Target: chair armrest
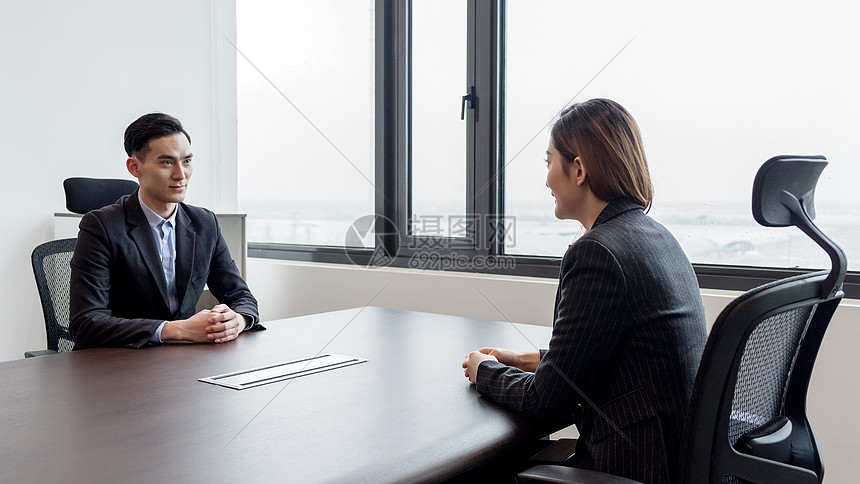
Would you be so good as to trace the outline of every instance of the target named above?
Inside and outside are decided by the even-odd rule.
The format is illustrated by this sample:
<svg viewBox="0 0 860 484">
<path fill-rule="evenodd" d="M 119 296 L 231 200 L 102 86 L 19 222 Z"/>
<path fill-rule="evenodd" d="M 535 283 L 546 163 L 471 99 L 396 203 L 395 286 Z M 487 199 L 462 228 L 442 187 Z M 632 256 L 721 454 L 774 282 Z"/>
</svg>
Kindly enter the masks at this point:
<svg viewBox="0 0 860 484">
<path fill-rule="evenodd" d="M 58 352 L 53 350 L 49 350 L 45 349 L 47 350 L 40 350 L 28 351 L 24 353 L 24 357 L 27 358 L 57 354 Z"/>
<path fill-rule="evenodd" d="M 637 481 L 598 472 L 576 468 L 557 465 L 538 465 L 518 474 L 516 478 L 517 484 L 537 484 L 541 483 L 560 484 L 642 484 Z"/>
<path fill-rule="evenodd" d="M 575 453 L 575 449 L 577 444 L 577 439 L 564 438 L 554 441 L 549 445 L 533 456 L 530 459 L 534 465 L 543 464 L 561 464 L 571 459 Z"/>
</svg>

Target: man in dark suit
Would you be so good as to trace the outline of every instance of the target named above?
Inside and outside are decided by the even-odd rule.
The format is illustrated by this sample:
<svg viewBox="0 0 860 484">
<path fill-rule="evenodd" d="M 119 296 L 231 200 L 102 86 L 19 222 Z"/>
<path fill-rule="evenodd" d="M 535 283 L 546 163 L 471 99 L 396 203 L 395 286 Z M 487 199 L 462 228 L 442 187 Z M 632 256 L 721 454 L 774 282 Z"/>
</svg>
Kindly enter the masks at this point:
<svg viewBox="0 0 860 484">
<path fill-rule="evenodd" d="M 257 303 L 239 273 L 223 238 L 215 215 L 210 210 L 183 204 L 193 168 L 190 137 L 177 119 L 161 112 L 141 116 L 126 129 L 127 170 L 139 181 L 140 189 L 111 205 L 91 212 L 83 217 L 71 265 L 70 332 L 77 349 L 101 346 L 125 346 L 137 348 L 150 343 L 181 341 L 224 343 L 236 339 L 243 331 L 259 329 Z M 221 304 L 196 313 L 196 304 L 206 284 Z"/>
<path fill-rule="evenodd" d="M 704 310 L 695 274 L 682 249 L 670 232 L 643 212 L 651 205 L 652 189 L 638 128 L 629 113 L 613 101 L 597 99 L 579 103 L 563 111 L 553 130 L 547 153 L 547 185 L 555 198 L 557 218 L 578 220 L 587 232 L 569 247 L 562 261 L 554 317 L 553 331 L 548 350 L 520 352 L 488 347 L 470 353 L 463 363 L 466 375 L 481 394 L 522 413 L 556 430 L 576 422 L 580 435 L 572 465 L 627 477 L 646 483 L 664 483 L 676 480 L 684 420 L 706 338 Z"/>
</svg>

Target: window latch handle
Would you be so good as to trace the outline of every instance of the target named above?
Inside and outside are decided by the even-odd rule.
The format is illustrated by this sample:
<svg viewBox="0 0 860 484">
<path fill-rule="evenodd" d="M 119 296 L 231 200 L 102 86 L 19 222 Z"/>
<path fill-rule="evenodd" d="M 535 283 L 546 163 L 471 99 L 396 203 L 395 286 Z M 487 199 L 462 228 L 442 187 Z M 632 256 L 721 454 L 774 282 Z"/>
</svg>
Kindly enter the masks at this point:
<svg viewBox="0 0 860 484">
<path fill-rule="evenodd" d="M 461 107 L 461 120 L 465 120 L 465 108 L 474 109 L 474 101 L 476 100 L 475 93 L 475 86 L 470 86 L 466 95 L 462 96 Z"/>
</svg>

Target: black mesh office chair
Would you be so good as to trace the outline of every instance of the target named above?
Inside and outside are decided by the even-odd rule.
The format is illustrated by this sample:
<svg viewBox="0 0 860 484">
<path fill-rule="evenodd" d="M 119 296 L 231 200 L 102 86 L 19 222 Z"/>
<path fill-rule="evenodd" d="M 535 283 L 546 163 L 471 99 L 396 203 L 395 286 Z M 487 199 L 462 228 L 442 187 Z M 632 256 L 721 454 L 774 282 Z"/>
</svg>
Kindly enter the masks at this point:
<svg viewBox="0 0 860 484">
<path fill-rule="evenodd" d="M 70 262 L 75 249 L 76 238 L 69 238 L 50 241 L 37 246 L 33 252 L 31 258 L 37 286 L 40 297 L 45 320 L 47 339 L 47 350 L 29 351 L 25 353 L 25 357 L 41 356 L 58 352 L 71 351 L 74 345 L 68 331 L 69 322 L 70 268 Z"/>
<path fill-rule="evenodd" d="M 31 259 L 45 319 L 47 338 L 47 350 L 25 351 L 25 357 L 39 356 L 65 351 L 70 351 L 74 346 L 68 331 L 69 319 L 70 263 L 74 250 L 76 239 L 71 238 L 51 241 L 40 245 L 34 250 Z M 81 214 L 112 204 L 125 195 L 130 194 L 139 187 L 135 181 L 120 179 L 102 179 L 79 177 L 67 178 L 63 183 L 66 199 L 66 207 L 71 212 Z"/>
<path fill-rule="evenodd" d="M 823 466 L 806 413 L 807 388 L 817 354 L 826 329 L 843 295 L 841 288 L 847 267 L 845 254 L 814 225 L 814 192 L 819 176 L 827 163 L 823 157 L 780 156 L 768 160 L 760 169 L 754 182 L 752 208 L 755 221 L 767 227 L 797 226 L 827 252 L 831 259 L 832 270 L 802 275 L 773 282 L 748 291 L 729 304 L 718 317 L 710 333 L 698 371 L 684 434 L 679 483 L 820 483 L 823 478 Z M 603 474 L 555 465 L 540 465 L 521 473 L 516 479 L 522 484 L 540 482 L 571 483 L 628 483 L 633 481 Z"/>
<path fill-rule="evenodd" d="M 139 187 L 135 181 L 120 179 L 104 179 L 73 177 L 65 180 L 63 184 L 66 196 L 66 207 L 71 212 L 81 214 L 112 204 L 125 195 L 130 194 Z"/>
</svg>

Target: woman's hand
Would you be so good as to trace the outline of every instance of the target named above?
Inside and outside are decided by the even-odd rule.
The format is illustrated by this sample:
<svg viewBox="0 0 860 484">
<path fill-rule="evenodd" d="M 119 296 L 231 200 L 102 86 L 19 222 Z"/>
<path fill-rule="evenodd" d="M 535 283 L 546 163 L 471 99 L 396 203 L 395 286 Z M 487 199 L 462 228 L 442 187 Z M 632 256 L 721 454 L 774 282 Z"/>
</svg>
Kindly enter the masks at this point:
<svg viewBox="0 0 860 484">
<path fill-rule="evenodd" d="M 527 351 L 514 351 L 506 349 L 485 347 L 478 350 L 479 352 L 496 357 L 498 361 L 506 365 L 518 368 L 524 371 L 534 372 L 538 365 L 540 358 L 540 353 L 536 351 L 531 352 Z"/>
<path fill-rule="evenodd" d="M 540 352 L 515 351 L 499 348 L 485 347 L 470 353 L 465 359 L 462 365 L 465 375 L 472 383 L 476 383 L 477 375 L 477 370 L 481 362 L 488 360 L 494 360 L 506 365 L 518 368 L 524 371 L 534 372 L 538 365 L 540 358 Z"/>
<path fill-rule="evenodd" d="M 464 371 L 465 377 L 468 378 L 471 383 L 476 383 L 477 379 L 477 374 L 478 368 L 483 361 L 490 360 L 498 361 L 496 357 L 483 352 L 484 349 L 471 352 L 465 359 L 462 366 L 465 370 Z"/>
</svg>

